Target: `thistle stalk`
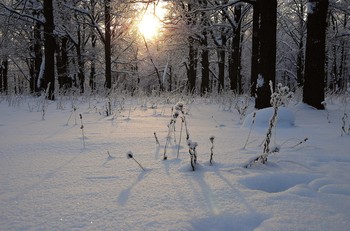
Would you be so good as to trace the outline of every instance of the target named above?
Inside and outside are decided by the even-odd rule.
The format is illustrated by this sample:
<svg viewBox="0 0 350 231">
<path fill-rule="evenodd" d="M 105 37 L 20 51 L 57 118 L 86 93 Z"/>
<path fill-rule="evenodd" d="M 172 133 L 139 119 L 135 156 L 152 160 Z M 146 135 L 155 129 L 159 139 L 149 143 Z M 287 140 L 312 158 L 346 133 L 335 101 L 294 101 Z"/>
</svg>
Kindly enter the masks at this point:
<svg viewBox="0 0 350 231">
<path fill-rule="evenodd" d="M 81 128 L 82 134 L 83 146 L 85 149 L 85 142 L 84 127 L 82 118 L 82 114 L 79 114 L 81 123 L 80 130 Z"/>
<path fill-rule="evenodd" d="M 210 151 L 211 149 L 210 160 L 210 165 L 212 165 L 213 155 L 214 143 L 213 145 L 214 140 L 214 136 L 211 136 L 209 139 L 212 145 Z"/>
<path fill-rule="evenodd" d="M 128 151 L 127 154 L 127 158 L 129 159 L 133 159 L 139 166 L 144 172 L 145 170 L 142 166 L 134 157 L 132 152 L 130 151 Z"/>
<path fill-rule="evenodd" d="M 156 142 L 157 145 L 160 145 L 159 141 L 157 137 L 156 132 L 154 132 L 154 135 Z"/>
<path fill-rule="evenodd" d="M 184 119 L 185 118 L 181 117 L 182 123 L 181 121 L 180 133 L 179 142 L 177 152 L 177 158 L 179 158 L 179 151 L 181 142 L 182 134 L 183 126 L 184 122 Z"/>
</svg>

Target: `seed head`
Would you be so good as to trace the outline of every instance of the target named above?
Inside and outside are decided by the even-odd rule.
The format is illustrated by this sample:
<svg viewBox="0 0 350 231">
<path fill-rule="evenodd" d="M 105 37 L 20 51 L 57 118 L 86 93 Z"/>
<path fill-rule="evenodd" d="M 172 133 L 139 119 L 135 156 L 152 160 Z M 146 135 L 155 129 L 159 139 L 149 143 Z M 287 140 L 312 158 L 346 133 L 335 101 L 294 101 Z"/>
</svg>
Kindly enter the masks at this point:
<svg viewBox="0 0 350 231">
<path fill-rule="evenodd" d="M 208 139 L 211 141 L 212 144 L 214 142 L 214 138 L 216 137 L 212 136 Z"/>
<path fill-rule="evenodd" d="M 127 154 L 126 154 L 128 159 L 134 158 L 133 157 L 133 153 L 130 151 L 128 151 Z"/>
</svg>

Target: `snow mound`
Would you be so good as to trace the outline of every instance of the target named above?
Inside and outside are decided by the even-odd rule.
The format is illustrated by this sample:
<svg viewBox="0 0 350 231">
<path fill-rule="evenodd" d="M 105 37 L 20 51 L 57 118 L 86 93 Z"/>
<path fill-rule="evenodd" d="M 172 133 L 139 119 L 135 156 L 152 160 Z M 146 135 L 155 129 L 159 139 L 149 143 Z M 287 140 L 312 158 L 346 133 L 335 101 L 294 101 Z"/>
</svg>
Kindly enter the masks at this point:
<svg viewBox="0 0 350 231">
<path fill-rule="evenodd" d="M 249 189 L 262 191 L 270 193 L 276 193 L 285 191 L 296 186 L 300 184 L 307 184 L 317 177 L 310 175 L 306 174 L 288 173 L 280 173 L 278 174 L 269 174 L 250 177 L 240 180 L 240 183 L 244 185 Z"/>
<path fill-rule="evenodd" d="M 295 122 L 295 118 L 294 114 L 290 109 L 283 107 L 282 107 L 278 109 L 278 115 L 277 126 L 280 127 L 290 127 L 294 126 Z M 254 125 L 260 127 L 267 127 L 271 118 L 273 114 L 273 109 L 274 108 L 271 107 L 262 109 L 256 111 L 255 122 L 254 120 Z M 250 127 L 252 123 L 253 119 L 254 112 L 247 115 L 243 123 L 243 127 Z"/>
</svg>

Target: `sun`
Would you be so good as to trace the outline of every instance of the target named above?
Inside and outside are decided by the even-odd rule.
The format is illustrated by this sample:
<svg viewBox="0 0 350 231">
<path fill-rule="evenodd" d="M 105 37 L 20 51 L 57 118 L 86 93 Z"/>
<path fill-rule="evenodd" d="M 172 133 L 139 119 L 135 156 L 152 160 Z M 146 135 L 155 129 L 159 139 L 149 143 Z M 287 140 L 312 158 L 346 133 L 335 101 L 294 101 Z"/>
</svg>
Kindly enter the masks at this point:
<svg viewBox="0 0 350 231">
<path fill-rule="evenodd" d="M 166 7 L 167 3 L 163 3 L 159 2 L 159 3 L 149 7 L 146 9 L 141 19 L 137 25 L 138 29 L 138 30 L 144 38 L 148 40 L 155 39 L 161 34 L 162 28 L 163 23 L 162 22 L 164 19 L 167 13 L 167 11 Z"/>
<path fill-rule="evenodd" d="M 155 16 L 152 14 L 145 14 L 142 19 L 138 25 L 138 29 L 141 34 L 146 38 L 144 39 L 151 39 L 155 38 L 159 34 L 161 27 L 161 23 L 159 19 Z"/>
</svg>

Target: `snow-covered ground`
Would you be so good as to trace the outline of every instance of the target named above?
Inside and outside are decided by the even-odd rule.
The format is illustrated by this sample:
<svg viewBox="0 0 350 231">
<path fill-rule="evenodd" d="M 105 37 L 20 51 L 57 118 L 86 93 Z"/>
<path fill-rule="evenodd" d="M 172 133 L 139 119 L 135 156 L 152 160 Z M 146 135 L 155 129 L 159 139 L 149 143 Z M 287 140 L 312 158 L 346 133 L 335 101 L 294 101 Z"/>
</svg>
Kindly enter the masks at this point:
<svg viewBox="0 0 350 231">
<path fill-rule="evenodd" d="M 193 173 L 183 128 L 179 158 L 177 158 L 177 145 L 179 141 L 181 120 L 176 121 L 176 142 L 172 139 L 167 150 L 168 160 L 163 160 L 164 147 L 171 115 L 171 108 L 176 101 L 156 98 L 129 99 L 112 102 L 113 116 L 105 116 L 106 99 L 60 99 L 54 102 L 49 102 L 43 120 L 41 100 L 30 98 L 15 99 L 2 97 L 0 104 L 0 230 L 217 230 L 264 230 L 268 231 L 307 230 L 350 230 L 350 135 L 341 135 L 342 118 L 345 105 L 336 100 L 327 104 L 327 110 L 319 111 L 302 104 L 290 104 L 280 112 L 278 128 L 273 131 L 271 148 L 278 147 L 280 151 L 269 156 L 267 164 L 243 168 L 246 162 L 262 153 L 267 124 L 272 112 L 267 109 L 257 113 L 253 127 L 248 115 L 246 122 L 240 121 L 239 114 L 234 109 L 230 111 L 215 99 L 195 99 L 190 102 L 184 99 L 186 118 L 191 140 L 197 142 L 198 163 Z M 213 165 L 209 164 L 211 135 L 215 137 Z M 127 151 L 132 151 L 134 158 L 144 167 L 145 172 L 131 159 L 126 156 Z M 84 138 L 82 133 L 80 115 L 82 115 Z M 154 131 L 158 137 L 160 145 L 156 144 Z M 254 111 L 251 105 L 247 112 Z M 76 105 L 76 112 L 71 108 Z"/>
</svg>

